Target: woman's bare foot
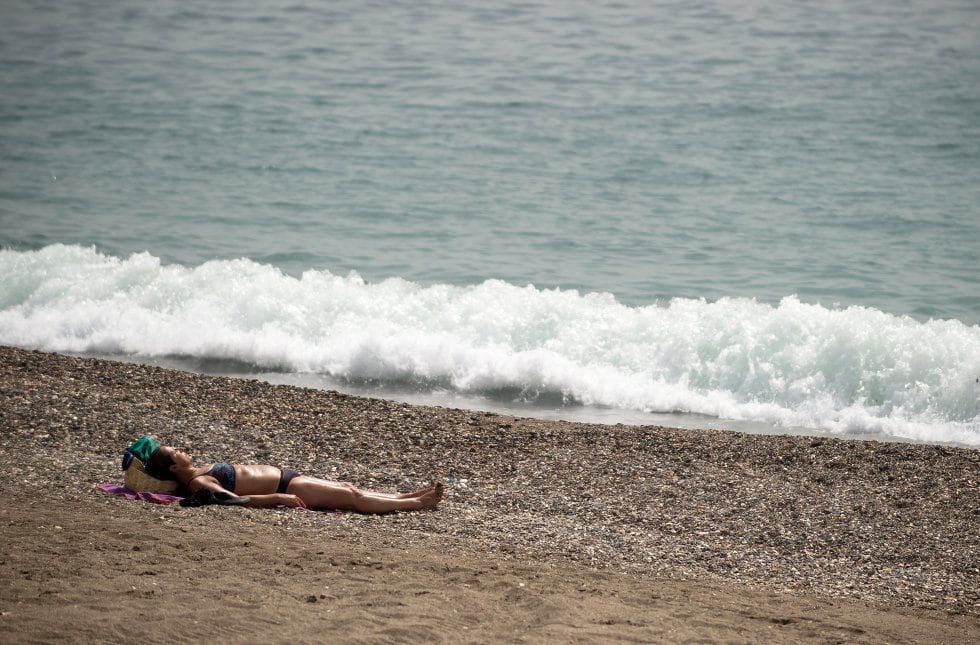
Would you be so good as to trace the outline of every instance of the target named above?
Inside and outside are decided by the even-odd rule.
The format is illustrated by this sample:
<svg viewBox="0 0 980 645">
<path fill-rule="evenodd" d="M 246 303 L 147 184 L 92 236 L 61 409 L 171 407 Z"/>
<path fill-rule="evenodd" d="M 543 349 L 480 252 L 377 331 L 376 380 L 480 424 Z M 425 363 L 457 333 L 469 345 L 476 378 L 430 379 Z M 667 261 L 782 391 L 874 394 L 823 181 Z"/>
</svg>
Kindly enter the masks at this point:
<svg viewBox="0 0 980 645">
<path fill-rule="evenodd" d="M 405 493 L 397 494 L 396 497 L 400 499 L 419 498 L 432 491 L 436 488 L 436 484 L 429 485 L 430 486 Z"/>
<path fill-rule="evenodd" d="M 417 498 L 420 503 L 420 509 L 434 508 L 442 498 L 444 490 L 444 487 L 442 483 L 436 483 L 434 486 L 426 490 L 422 495 Z"/>
</svg>

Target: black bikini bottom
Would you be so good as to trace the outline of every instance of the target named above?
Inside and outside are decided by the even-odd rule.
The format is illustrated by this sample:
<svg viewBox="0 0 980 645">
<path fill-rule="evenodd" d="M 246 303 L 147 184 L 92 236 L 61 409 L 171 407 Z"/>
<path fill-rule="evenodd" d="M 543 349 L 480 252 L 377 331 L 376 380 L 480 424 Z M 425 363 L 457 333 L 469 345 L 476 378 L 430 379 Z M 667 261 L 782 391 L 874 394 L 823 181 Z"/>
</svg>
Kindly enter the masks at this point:
<svg viewBox="0 0 980 645">
<path fill-rule="evenodd" d="M 299 471 L 289 468 L 282 468 L 279 483 L 277 489 L 277 493 L 285 493 L 290 482 L 296 477 L 300 475 Z"/>
</svg>

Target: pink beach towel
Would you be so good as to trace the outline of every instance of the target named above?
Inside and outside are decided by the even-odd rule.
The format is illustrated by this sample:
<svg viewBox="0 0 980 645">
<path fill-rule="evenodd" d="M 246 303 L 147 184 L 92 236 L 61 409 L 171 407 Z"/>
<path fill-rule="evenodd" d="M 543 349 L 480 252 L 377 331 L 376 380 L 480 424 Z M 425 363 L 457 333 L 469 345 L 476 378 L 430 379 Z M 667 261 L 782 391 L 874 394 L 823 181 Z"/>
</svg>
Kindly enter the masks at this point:
<svg viewBox="0 0 980 645">
<path fill-rule="evenodd" d="M 158 493 L 146 492 L 134 492 L 122 486 L 107 483 L 97 484 L 99 489 L 111 495 L 122 496 L 132 500 L 138 500 L 158 504 L 168 504 L 178 502 L 183 498 L 179 496 Z"/>
<path fill-rule="evenodd" d="M 138 500 L 158 504 L 170 504 L 184 499 L 184 497 L 165 494 L 148 492 L 134 492 L 122 486 L 106 483 L 101 483 L 96 485 L 102 491 L 115 496 L 122 496 L 130 500 Z M 340 512 L 332 509 L 315 510 L 311 509 L 299 508 L 296 510 L 329 513 L 338 513 Z M 279 505 L 274 508 L 286 508 L 285 506 Z"/>
</svg>

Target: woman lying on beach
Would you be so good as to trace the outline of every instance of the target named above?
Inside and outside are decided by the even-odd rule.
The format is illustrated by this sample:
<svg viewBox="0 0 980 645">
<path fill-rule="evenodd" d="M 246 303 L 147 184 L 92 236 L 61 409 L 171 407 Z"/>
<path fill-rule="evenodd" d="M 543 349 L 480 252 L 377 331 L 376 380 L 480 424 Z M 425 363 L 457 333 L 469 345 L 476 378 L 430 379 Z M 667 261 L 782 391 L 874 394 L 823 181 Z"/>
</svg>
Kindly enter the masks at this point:
<svg viewBox="0 0 980 645">
<path fill-rule="evenodd" d="M 217 463 L 206 466 L 195 466 L 190 456 L 182 450 L 161 445 L 153 451 L 146 463 L 146 473 L 158 479 L 177 481 L 192 494 L 204 489 L 245 506 L 267 508 L 279 505 L 316 509 L 346 510 L 367 513 L 421 510 L 436 507 L 443 494 L 443 485 L 439 483 L 409 493 L 389 494 L 359 489 L 348 483 L 330 481 L 301 474 L 296 470 L 268 465 L 249 465 Z"/>
</svg>

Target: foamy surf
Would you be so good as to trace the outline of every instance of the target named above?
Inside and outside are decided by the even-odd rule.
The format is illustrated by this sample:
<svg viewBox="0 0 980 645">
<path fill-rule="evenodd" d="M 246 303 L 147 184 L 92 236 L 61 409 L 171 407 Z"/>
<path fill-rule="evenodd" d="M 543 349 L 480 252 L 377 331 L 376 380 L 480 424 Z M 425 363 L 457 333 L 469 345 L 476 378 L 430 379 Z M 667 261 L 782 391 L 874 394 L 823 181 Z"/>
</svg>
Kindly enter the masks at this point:
<svg viewBox="0 0 980 645">
<path fill-rule="evenodd" d="M 835 433 L 980 446 L 980 328 L 952 320 L 919 321 L 864 307 L 830 308 L 787 297 L 774 306 L 739 297 L 714 301 L 679 299 L 638 307 L 625 306 L 608 294 L 542 289 L 492 280 L 470 286 L 422 285 L 396 278 L 368 284 L 358 276 L 310 270 L 297 277 L 249 260 L 213 261 L 196 266 L 166 265 L 145 252 L 120 259 L 80 246 L 52 245 L 35 252 L 0 250 L 0 343 L 51 351 L 116 356 L 174 357 L 241 362 L 262 370 L 444 388 L 466 395 L 507 391 L 524 400 L 555 396 L 570 403 L 655 413 L 677 412 Z"/>
</svg>

